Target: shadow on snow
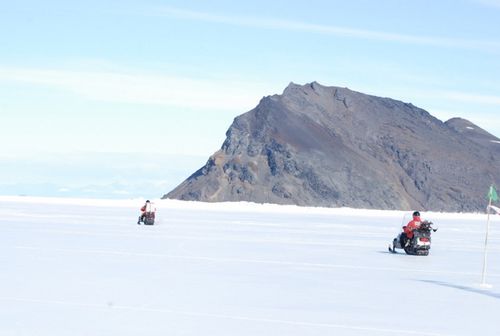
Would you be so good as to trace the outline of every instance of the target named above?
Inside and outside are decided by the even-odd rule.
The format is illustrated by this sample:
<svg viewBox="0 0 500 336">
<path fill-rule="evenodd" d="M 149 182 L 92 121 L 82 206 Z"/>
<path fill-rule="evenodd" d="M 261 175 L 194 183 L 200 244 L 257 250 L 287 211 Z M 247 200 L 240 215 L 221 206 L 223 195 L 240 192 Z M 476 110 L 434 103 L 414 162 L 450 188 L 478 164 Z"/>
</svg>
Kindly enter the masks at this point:
<svg viewBox="0 0 500 336">
<path fill-rule="evenodd" d="M 445 287 L 453 288 L 473 293 L 480 294 L 498 299 L 500 299 L 500 293 L 496 293 L 486 289 L 477 288 L 466 286 L 453 284 L 448 282 L 431 280 L 416 280 L 423 282 L 437 285 Z"/>
</svg>

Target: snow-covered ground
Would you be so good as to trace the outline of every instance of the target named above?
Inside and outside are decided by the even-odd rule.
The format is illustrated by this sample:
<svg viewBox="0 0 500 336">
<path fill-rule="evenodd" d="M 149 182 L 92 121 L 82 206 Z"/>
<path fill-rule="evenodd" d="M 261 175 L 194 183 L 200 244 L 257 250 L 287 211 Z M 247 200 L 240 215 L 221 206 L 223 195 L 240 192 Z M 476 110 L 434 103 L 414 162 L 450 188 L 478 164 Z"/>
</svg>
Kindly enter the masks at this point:
<svg viewBox="0 0 500 336">
<path fill-rule="evenodd" d="M 141 201 L 116 201 L 14 197 L 0 197 L 0 335 L 13 336 L 142 335 L 215 335 L 219 336 L 266 335 L 500 335 L 500 216 L 492 216 L 489 245 L 487 283 L 493 285 L 491 289 L 480 289 L 486 215 L 474 215 L 423 213 L 423 217 L 434 221 L 440 229 L 433 236 L 433 246 L 428 258 L 387 253 L 387 245 L 400 228 L 405 212 L 309 208 L 241 203 L 213 204 L 173 201 L 157 201 L 158 221 L 154 226 L 135 225 Z"/>
</svg>

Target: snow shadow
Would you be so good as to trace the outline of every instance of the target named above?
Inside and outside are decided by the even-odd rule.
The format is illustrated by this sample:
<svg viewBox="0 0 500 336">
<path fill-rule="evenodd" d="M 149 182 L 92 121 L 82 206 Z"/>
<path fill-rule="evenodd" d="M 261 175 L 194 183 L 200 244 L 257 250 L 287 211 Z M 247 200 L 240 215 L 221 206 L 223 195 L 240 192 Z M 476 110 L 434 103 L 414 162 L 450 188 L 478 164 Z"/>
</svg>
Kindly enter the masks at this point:
<svg viewBox="0 0 500 336">
<path fill-rule="evenodd" d="M 391 252 L 387 250 L 383 251 L 385 250 L 381 250 L 376 252 L 382 254 L 386 254 L 395 255 L 404 256 L 408 257 L 410 255 L 405 255 L 407 254 L 403 251 L 404 252 Z M 412 257 L 411 255 L 410 257 Z"/>
<path fill-rule="evenodd" d="M 445 287 L 453 288 L 470 292 L 480 294 L 498 299 L 500 299 L 500 293 L 496 293 L 489 290 L 460 285 L 458 285 L 442 281 L 428 280 L 418 280 L 418 281 L 437 285 Z"/>
</svg>

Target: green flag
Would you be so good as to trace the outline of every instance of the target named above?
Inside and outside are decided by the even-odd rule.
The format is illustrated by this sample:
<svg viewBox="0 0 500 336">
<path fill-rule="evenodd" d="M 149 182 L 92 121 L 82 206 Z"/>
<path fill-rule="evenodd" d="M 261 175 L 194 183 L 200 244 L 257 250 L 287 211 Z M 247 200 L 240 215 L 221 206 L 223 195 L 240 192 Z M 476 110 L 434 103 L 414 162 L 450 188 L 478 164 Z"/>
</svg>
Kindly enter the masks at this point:
<svg viewBox="0 0 500 336">
<path fill-rule="evenodd" d="M 492 201 L 496 201 L 498 200 L 498 196 L 496 191 L 493 185 L 491 185 L 488 193 L 488 198 Z"/>
</svg>

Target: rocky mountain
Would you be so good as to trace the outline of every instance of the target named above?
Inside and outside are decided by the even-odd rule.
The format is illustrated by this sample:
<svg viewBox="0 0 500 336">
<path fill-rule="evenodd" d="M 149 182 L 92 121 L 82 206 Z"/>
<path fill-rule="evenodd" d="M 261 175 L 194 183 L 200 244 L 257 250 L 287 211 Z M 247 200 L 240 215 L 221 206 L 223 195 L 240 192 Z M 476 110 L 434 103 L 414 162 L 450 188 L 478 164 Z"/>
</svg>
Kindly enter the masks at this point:
<svg viewBox="0 0 500 336">
<path fill-rule="evenodd" d="M 308 206 L 371 208 L 384 209 L 455 211 L 484 211 L 486 204 L 486 193 L 491 182 L 500 187 L 500 140 L 467 120 L 455 118 L 443 123 L 424 110 L 408 103 L 369 95 L 338 87 L 327 87 L 314 82 L 303 86 L 291 83 L 282 94 L 264 97 L 256 108 L 236 118 L 226 133 L 227 137 L 220 150 L 213 154 L 205 165 L 163 198 L 213 202 L 230 201 L 248 201 L 262 203 L 292 204 Z"/>
</svg>

